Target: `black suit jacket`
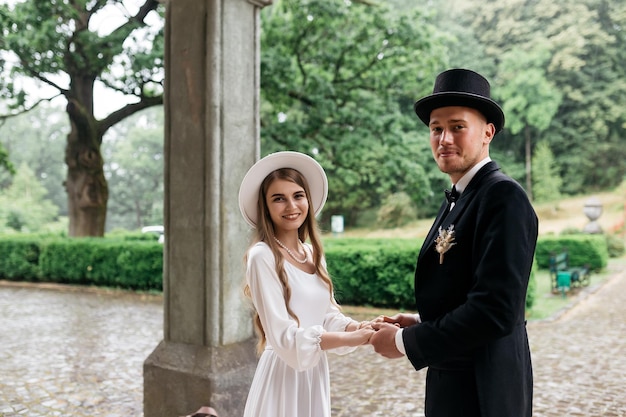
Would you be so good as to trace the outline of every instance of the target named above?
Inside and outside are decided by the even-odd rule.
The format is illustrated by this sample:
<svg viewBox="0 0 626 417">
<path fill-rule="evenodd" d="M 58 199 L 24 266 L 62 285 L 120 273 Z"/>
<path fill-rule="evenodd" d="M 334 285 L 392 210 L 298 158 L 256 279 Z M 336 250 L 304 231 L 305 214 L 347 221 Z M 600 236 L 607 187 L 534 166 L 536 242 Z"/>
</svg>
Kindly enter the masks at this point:
<svg viewBox="0 0 626 417">
<path fill-rule="evenodd" d="M 495 162 L 490 162 L 480 169 L 465 189 L 453 210 L 444 217 L 447 204 L 443 205 L 420 251 L 415 271 L 415 296 L 422 323 L 403 330 L 403 339 L 408 358 L 417 370 L 427 366 L 442 370 L 470 367 L 475 374 L 477 388 L 475 393 L 448 392 L 452 402 L 456 395 L 477 395 L 482 416 L 495 417 L 532 416 L 532 368 L 525 324 L 525 298 L 533 260 L 538 230 L 538 220 L 524 190 L 513 180 L 501 172 Z M 454 225 L 455 246 L 445 253 L 442 265 L 434 245 L 439 228 L 446 229 Z M 447 387 L 427 386 L 427 391 L 441 389 Z M 442 415 L 446 415 L 445 404 L 441 404 Z"/>
</svg>

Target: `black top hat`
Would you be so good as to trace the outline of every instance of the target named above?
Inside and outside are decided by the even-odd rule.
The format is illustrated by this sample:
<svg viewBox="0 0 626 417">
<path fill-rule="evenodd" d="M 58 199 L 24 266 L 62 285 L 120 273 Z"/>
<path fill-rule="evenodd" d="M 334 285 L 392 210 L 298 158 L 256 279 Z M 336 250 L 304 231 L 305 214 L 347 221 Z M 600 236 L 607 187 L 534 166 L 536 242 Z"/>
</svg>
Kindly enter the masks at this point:
<svg viewBox="0 0 626 417">
<path fill-rule="evenodd" d="M 478 110 L 486 117 L 487 121 L 495 125 L 496 133 L 500 132 L 504 126 L 505 119 L 503 111 L 497 103 L 490 98 L 490 84 L 484 77 L 473 71 L 465 69 L 450 69 L 439 74 L 436 79 L 432 94 L 418 100 L 413 107 L 417 115 L 428 127 L 431 112 L 435 109 L 448 106 L 459 106 L 470 107 Z"/>
</svg>

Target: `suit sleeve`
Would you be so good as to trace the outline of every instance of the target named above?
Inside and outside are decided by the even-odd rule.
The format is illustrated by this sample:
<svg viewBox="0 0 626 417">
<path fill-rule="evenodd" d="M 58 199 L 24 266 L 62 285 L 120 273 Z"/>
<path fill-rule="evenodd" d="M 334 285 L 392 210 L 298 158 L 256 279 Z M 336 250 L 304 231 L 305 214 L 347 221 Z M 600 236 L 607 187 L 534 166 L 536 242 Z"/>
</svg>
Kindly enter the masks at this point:
<svg viewBox="0 0 626 417">
<path fill-rule="evenodd" d="M 408 358 L 416 369 L 455 358 L 471 356 L 472 350 L 512 333 L 515 328 L 524 324 L 525 298 L 534 255 L 538 228 L 537 217 L 523 189 L 515 182 L 508 180 L 489 185 L 477 198 L 478 209 L 471 215 L 475 217 L 472 247 L 463 250 L 472 251 L 468 255 L 469 272 L 472 285 L 463 304 L 444 314 L 405 329 L 402 335 Z"/>
</svg>

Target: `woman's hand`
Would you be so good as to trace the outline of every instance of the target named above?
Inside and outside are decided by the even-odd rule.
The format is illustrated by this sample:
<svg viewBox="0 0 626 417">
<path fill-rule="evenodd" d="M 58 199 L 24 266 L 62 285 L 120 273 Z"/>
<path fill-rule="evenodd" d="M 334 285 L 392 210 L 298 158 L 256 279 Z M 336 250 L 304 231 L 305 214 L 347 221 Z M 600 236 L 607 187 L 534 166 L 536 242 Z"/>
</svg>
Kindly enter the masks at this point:
<svg viewBox="0 0 626 417">
<path fill-rule="evenodd" d="M 355 347 L 368 344 L 371 337 L 375 332 L 372 328 L 362 328 L 357 330 L 341 332 L 326 332 L 321 335 L 320 348 L 324 350 L 334 349 L 342 347 Z"/>
<path fill-rule="evenodd" d="M 349 344 L 349 346 L 358 346 L 368 344 L 371 337 L 375 332 L 368 323 L 367 327 L 363 327 L 359 329 L 352 332 L 346 333 L 354 336 L 354 344 Z"/>
<path fill-rule="evenodd" d="M 417 324 L 421 323 L 419 314 L 398 313 L 392 316 L 388 316 L 382 315 L 376 318 L 371 322 L 378 323 L 390 323 L 402 328 L 411 326 Z"/>
</svg>

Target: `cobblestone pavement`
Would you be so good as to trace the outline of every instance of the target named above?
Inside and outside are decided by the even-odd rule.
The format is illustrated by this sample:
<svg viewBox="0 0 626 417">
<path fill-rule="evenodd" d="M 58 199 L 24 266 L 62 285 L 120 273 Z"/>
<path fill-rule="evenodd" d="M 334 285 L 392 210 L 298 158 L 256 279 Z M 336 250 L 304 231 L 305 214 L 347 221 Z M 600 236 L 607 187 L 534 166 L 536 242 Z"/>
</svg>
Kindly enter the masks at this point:
<svg viewBox="0 0 626 417">
<path fill-rule="evenodd" d="M 142 416 L 143 386 L 142 366 L 144 361 L 162 338 L 162 297 L 140 297 L 129 293 L 75 290 L 65 287 L 62 291 L 36 287 L 6 286 L 5 282 L 0 288 L 0 417 L 26 416 L 31 417 Z"/>
<path fill-rule="evenodd" d="M 96 416 L 115 417 L 142 416 L 142 364 L 162 338 L 162 299 L 158 296 L 141 296 L 116 291 L 104 292 L 64 287 L 60 290 L 37 286 L 18 286 L 4 282 L 0 286 L 0 417 Z M 581 296 L 581 301 L 556 319 L 529 323 L 528 328 L 533 357 L 535 378 L 534 417 L 599 416 L 626 416 L 626 271 L 615 274 L 600 287 Z M 423 416 L 424 370 L 415 372 L 406 359 L 388 360 L 377 356 L 370 347 L 362 347 L 355 353 L 344 356 L 330 355 L 333 417 L 373 416 L 414 417 Z"/>
</svg>

